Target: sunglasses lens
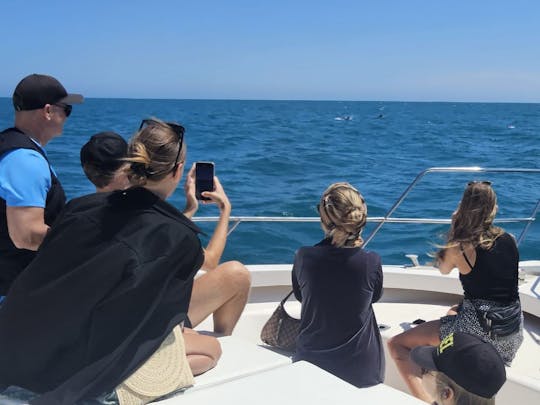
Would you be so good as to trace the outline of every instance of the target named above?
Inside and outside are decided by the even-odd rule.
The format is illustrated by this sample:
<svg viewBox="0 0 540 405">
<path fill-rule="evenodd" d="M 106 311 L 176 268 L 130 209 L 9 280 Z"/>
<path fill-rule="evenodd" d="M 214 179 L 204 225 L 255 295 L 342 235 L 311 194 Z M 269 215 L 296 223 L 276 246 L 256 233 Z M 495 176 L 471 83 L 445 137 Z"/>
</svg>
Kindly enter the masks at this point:
<svg viewBox="0 0 540 405">
<path fill-rule="evenodd" d="M 180 125 L 172 123 L 167 123 L 175 132 L 179 137 L 179 138 L 183 137 L 185 131 L 184 127 L 183 127 Z"/>
<path fill-rule="evenodd" d="M 149 119 L 143 119 L 141 122 L 140 127 L 139 125 L 139 129 L 140 131 L 143 127 L 151 125 L 154 121 Z"/>
<path fill-rule="evenodd" d="M 62 108 L 67 119 L 68 116 L 69 117 L 72 111 L 72 105 L 69 105 L 60 103 L 58 104 L 53 104 L 56 105 L 58 107 Z"/>
</svg>

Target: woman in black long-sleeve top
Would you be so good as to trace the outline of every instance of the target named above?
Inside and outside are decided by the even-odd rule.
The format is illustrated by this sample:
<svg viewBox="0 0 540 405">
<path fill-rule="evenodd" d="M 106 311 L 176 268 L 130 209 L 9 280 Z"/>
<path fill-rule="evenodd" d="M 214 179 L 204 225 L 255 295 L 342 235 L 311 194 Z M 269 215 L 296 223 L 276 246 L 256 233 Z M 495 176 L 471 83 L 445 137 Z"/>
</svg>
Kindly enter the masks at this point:
<svg viewBox="0 0 540 405">
<path fill-rule="evenodd" d="M 367 207 L 361 194 L 348 183 L 335 183 L 324 192 L 318 207 L 325 238 L 313 247 L 301 247 L 296 254 L 292 275 L 293 286 L 296 298 L 302 302 L 301 324 L 294 361 L 306 360 L 359 387 L 365 387 L 383 382 L 385 366 L 382 342 L 372 305 L 381 297 L 383 279 L 380 256 L 362 249 L 361 233 L 366 222 Z"/>
</svg>

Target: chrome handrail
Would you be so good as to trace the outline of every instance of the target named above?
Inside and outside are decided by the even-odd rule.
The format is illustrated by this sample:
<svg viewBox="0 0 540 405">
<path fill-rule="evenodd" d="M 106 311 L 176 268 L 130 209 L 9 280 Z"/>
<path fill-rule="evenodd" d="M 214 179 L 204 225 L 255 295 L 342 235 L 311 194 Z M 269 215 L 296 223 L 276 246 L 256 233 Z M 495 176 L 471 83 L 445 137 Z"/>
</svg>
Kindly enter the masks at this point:
<svg viewBox="0 0 540 405">
<path fill-rule="evenodd" d="M 375 235 L 384 224 L 389 221 L 390 217 L 420 180 L 426 175 L 430 173 L 488 173 L 540 173 L 540 169 L 518 168 L 493 168 L 471 167 L 432 167 L 420 172 L 396 201 L 383 218 L 366 239 L 363 246 L 365 246 L 372 240 Z M 530 217 L 526 220 L 527 224 L 517 240 L 518 245 L 523 239 L 530 225 L 535 219 L 536 212 L 538 211 L 538 206 L 540 203 L 540 198 Z M 514 222 L 521 222 L 519 221 L 511 221 Z"/>
<path fill-rule="evenodd" d="M 377 225 L 365 240 L 364 247 L 368 244 L 385 223 L 402 223 L 433 224 L 450 224 L 452 219 L 428 218 L 393 218 L 391 216 L 415 186 L 426 174 L 433 173 L 456 173 L 479 172 L 502 173 L 540 173 L 540 169 L 514 168 L 492 168 L 470 167 L 433 167 L 420 172 L 395 202 L 383 217 L 368 217 L 367 222 L 377 223 Z M 280 217 L 272 216 L 232 216 L 230 219 L 231 225 L 228 231 L 229 236 L 242 222 L 297 222 L 302 223 L 317 222 L 321 221 L 319 217 L 304 217 L 284 216 Z M 525 226 L 517 240 L 518 245 L 521 243 L 529 229 L 530 225 L 536 220 L 536 216 L 540 209 L 540 198 L 534 209 L 528 217 L 505 218 L 496 219 L 494 223 L 511 223 L 526 222 Z M 217 222 L 220 217 L 213 216 L 211 217 L 194 217 L 192 221 L 199 222 Z"/>
<path fill-rule="evenodd" d="M 517 245 L 519 246 L 522 241 L 527 233 L 530 226 L 535 219 L 538 212 L 540 208 L 540 199 L 539 199 L 531 215 L 532 219 L 528 221 L 527 222 L 519 237 L 517 239 Z"/>
</svg>

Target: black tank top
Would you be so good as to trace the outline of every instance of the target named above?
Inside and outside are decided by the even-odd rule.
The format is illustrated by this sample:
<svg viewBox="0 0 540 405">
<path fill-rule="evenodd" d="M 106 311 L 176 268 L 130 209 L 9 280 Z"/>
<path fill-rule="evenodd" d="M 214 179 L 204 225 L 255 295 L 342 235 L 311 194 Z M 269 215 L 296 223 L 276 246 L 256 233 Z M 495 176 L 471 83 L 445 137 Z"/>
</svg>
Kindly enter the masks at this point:
<svg viewBox="0 0 540 405">
<path fill-rule="evenodd" d="M 465 299 L 484 299 L 507 303 L 518 299 L 518 275 L 519 253 L 515 242 L 512 236 L 507 233 L 503 233 L 494 243 L 491 249 L 487 250 L 480 247 L 476 247 L 476 262 L 470 273 L 466 275 L 460 274 L 459 277 L 463 287 Z"/>
<path fill-rule="evenodd" d="M 29 137 L 19 130 L 15 128 L 10 128 L 0 133 L 0 156 L 11 150 L 18 149 L 31 149 L 37 151 L 48 161 L 51 178 L 51 187 L 47 194 L 44 216 L 44 220 L 47 225 L 51 226 L 58 214 L 64 206 L 66 199 L 64 191 L 59 181 L 52 170 L 49 161 L 44 153 Z M 9 235 L 7 226 L 6 207 L 6 201 L 0 197 L 0 295 L 5 295 L 12 283 L 19 274 L 30 262 L 34 257 L 36 252 L 29 250 L 16 248 Z"/>
</svg>

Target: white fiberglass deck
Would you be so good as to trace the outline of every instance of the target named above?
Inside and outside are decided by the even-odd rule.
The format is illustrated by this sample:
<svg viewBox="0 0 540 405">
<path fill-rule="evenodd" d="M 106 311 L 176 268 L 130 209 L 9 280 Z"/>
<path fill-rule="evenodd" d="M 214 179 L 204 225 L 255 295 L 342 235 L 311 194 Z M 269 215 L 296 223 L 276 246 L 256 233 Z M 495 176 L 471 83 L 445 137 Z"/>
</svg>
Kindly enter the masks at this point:
<svg viewBox="0 0 540 405">
<path fill-rule="evenodd" d="M 244 404 L 255 403 L 259 405 L 273 405 L 277 404 L 288 405 L 307 404 L 316 405 L 339 404 L 383 404 L 419 405 L 425 403 L 383 384 L 367 388 L 359 389 L 349 384 L 309 363 L 302 361 L 283 367 L 256 374 L 198 391 L 187 391 L 182 395 L 157 402 L 163 405 L 209 404 L 213 403 L 228 404 Z"/>
<path fill-rule="evenodd" d="M 384 266 L 384 291 L 382 299 L 374 307 L 378 322 L 388 327 L 381 332 L 384 340 L 414 326 L 410 323 L 419 318 L 427 321 L 444 316 L 451 305 L 458 303 L 462 293 L 457 274 L 441 275 L 438 270 L 431 268 L 408 268 L 401 266 Z M 540 284 L 539 277 L 529 274 L 522 274 L 523 279 L 520 286 L 520 295 L 525 313 L 524 341 L 511 367 L 507 369 L 508 380 L 497 396 L 497 404 L 513 404 L 518 397 L 522 404 L 540 403 Z M 258 265 L 249 267 L 253 278 L 252 296 L 232 337 L 240 339 L 246 344 L 244 352 L 236 352 L 238 356 L 235 367 L 242 368 L 241 364 L 250 357 L 250 346 L 263 346 L 259 338 L 260 330 L 275 308 L 280 299 L 290 290 L 290 265 Z M 386 371 L 385 384 L 406 392 L 406 388 L 395 368 L 393 362 L 386 353 Z M 286 308 L 292 316 L 299 316 L 300 304 L 293 300 L 287 303 Z M 211 330 L 212 326 L 210 318 L 197 329 Z M 280 368 L 273 371 L 273 376 L 286 371 Z M 386 404 L 385 396 L 381 396 L 378 400 Z M 214 377 L 215 381 L 227 376 Z M 240 381 L 234 384 L 242 385 Z M 228 349 L 224 345 L 224 352 Z M 221 374 L 218 368 L 217 374 Z"/>
</svg>

